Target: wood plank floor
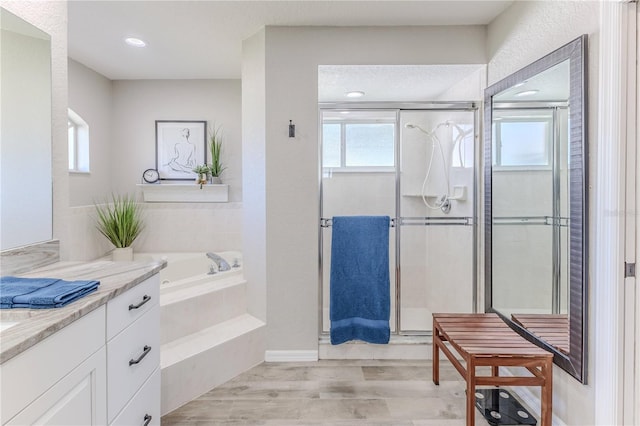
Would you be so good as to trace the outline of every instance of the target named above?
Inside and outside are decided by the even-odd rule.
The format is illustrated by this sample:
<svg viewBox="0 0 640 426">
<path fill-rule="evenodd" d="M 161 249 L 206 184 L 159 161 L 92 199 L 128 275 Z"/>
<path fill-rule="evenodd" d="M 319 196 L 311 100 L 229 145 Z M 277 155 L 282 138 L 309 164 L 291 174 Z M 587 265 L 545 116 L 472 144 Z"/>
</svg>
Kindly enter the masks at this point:
<svg viewBox="0 0 640 426">
<path fill-rule="evenodd" d="M 323 360 L 316 363 L 263 363 L 163 417 L 161 426 L 187 425 L 191 426 L 220 425 L 361 425 L 386 426 L 465 426 L 465 385 L 460 376 L 450 364 L 441 359 L 441 386 L 435 386 L 431 379 L 431 361 L 343 360 Z M 489 425 L 476 409 L 476 425 L 485 426 Z"/>
</svg>

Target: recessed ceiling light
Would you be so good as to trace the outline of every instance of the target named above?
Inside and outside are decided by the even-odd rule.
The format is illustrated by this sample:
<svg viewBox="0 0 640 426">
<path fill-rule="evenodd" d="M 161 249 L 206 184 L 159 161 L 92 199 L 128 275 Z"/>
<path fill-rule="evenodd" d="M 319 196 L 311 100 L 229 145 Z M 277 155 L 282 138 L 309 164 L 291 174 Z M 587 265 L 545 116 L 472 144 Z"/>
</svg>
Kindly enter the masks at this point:
<svg viewBox="0 0 640 426">
<path fill-rule="evenodd" d="M 539 92 L 539 90 L 528 90 L 520 92 L 519 92 L 514 95 L 520 97 L 521 97 L 533 95 Z"/>
<path fill-rule="evenodd" d="M 341 114 L 348 114 L 351 112 L 349 111 L 340 111 Z"/>
<path fill-rule="evenodd" d="M 146 46 L 146 42 L 140 39 L 131 37 L 125 39 L 125 43 L 126 43 L 131 46 L 136 47 L 144 47 Z"/>
<path fill-rule="evenodd" d="M 351 91 L 344 94 L 348 97 L 352 98 L 356 98 L 364 96 L 366 94 L 362 91 Z"/>
</svg>

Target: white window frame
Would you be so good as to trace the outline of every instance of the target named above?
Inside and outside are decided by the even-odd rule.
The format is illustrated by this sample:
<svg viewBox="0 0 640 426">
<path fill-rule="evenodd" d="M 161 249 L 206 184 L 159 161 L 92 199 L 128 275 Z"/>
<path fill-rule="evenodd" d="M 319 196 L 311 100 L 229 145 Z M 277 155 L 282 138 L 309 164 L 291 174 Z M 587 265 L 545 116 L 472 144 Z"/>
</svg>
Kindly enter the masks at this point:
<svg viewBox="0 0 640 426">
<path fill-rule="evenodd" d="M 68 164 L 70 173 L 90 173 L 89 148 L 89 125 L 75 112 L 68 107 L 68 132 L 69 154 L 69 159 Z M 69 133 L 73 128 L 73 138 Z"/>
<path fill-rule="evenodd" d="M 334 120 L 330 119 L 325 119 L 322 123 L 322 127 L 326 124 L 340 124 L 340 166 L 323 166 L 323 172 L 354 173 L 373 173 L 386 172 L 391 173 L 395 172 L 396 156 L 396 121 L 391 119 L 374 119 L 370 120 L 362 119 L 338 119 Z M 393 161 L 394 165 L 390 166 L 346 166 L 346 126 L 355 124 L 391 124 L 394 130 L 393 153 Z"/>
</svg>

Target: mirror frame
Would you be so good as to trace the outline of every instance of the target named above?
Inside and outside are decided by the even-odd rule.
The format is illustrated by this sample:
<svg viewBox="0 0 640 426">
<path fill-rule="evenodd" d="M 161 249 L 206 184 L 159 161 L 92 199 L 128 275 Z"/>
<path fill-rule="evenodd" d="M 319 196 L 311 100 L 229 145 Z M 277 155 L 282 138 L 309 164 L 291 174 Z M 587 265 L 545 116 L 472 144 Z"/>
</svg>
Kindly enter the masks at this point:
<svg viewBox="0 0 640 426">
<path fill-rule="evenodd" d="M 587 134 L 587 35 L 583 35 L 518 71 L 485 89 L 484 106 L 484 186 L 485 264 L 485 311 L 497 313 L 511 328 L 530 341 L 554 354 L 554 362 L 580 382 L 586 384 L 587 379 L 588 259 L 588 222 L 587 176 L 588 175 Z M 569 59 L 570 79 L 569 111 L 570 129 L 569 156 L 570 160 L 569 171 L 569 215 L 570 219 L 569 232 L 569 355 L 565 354 L 492 308 L 492 115 L 493 96 L 554 66 Z"/>
</svg>

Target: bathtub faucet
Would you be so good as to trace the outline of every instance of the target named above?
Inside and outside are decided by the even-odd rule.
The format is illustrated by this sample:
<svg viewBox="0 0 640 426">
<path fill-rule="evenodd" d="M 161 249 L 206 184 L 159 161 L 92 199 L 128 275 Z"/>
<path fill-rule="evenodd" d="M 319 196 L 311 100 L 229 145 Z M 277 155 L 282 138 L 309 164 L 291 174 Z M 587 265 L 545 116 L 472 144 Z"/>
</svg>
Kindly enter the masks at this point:
<svg viewBox="0 0 640 426">
<path fill-rule="evenodd" d="M 211 252 L 209 252 L 205 255 L 209 258 L 217 265 L 219 271 L 221 272 L 230 270 L 231 268 L 229 264 L 223 258 L 216 254 Z"/>
</svg>

